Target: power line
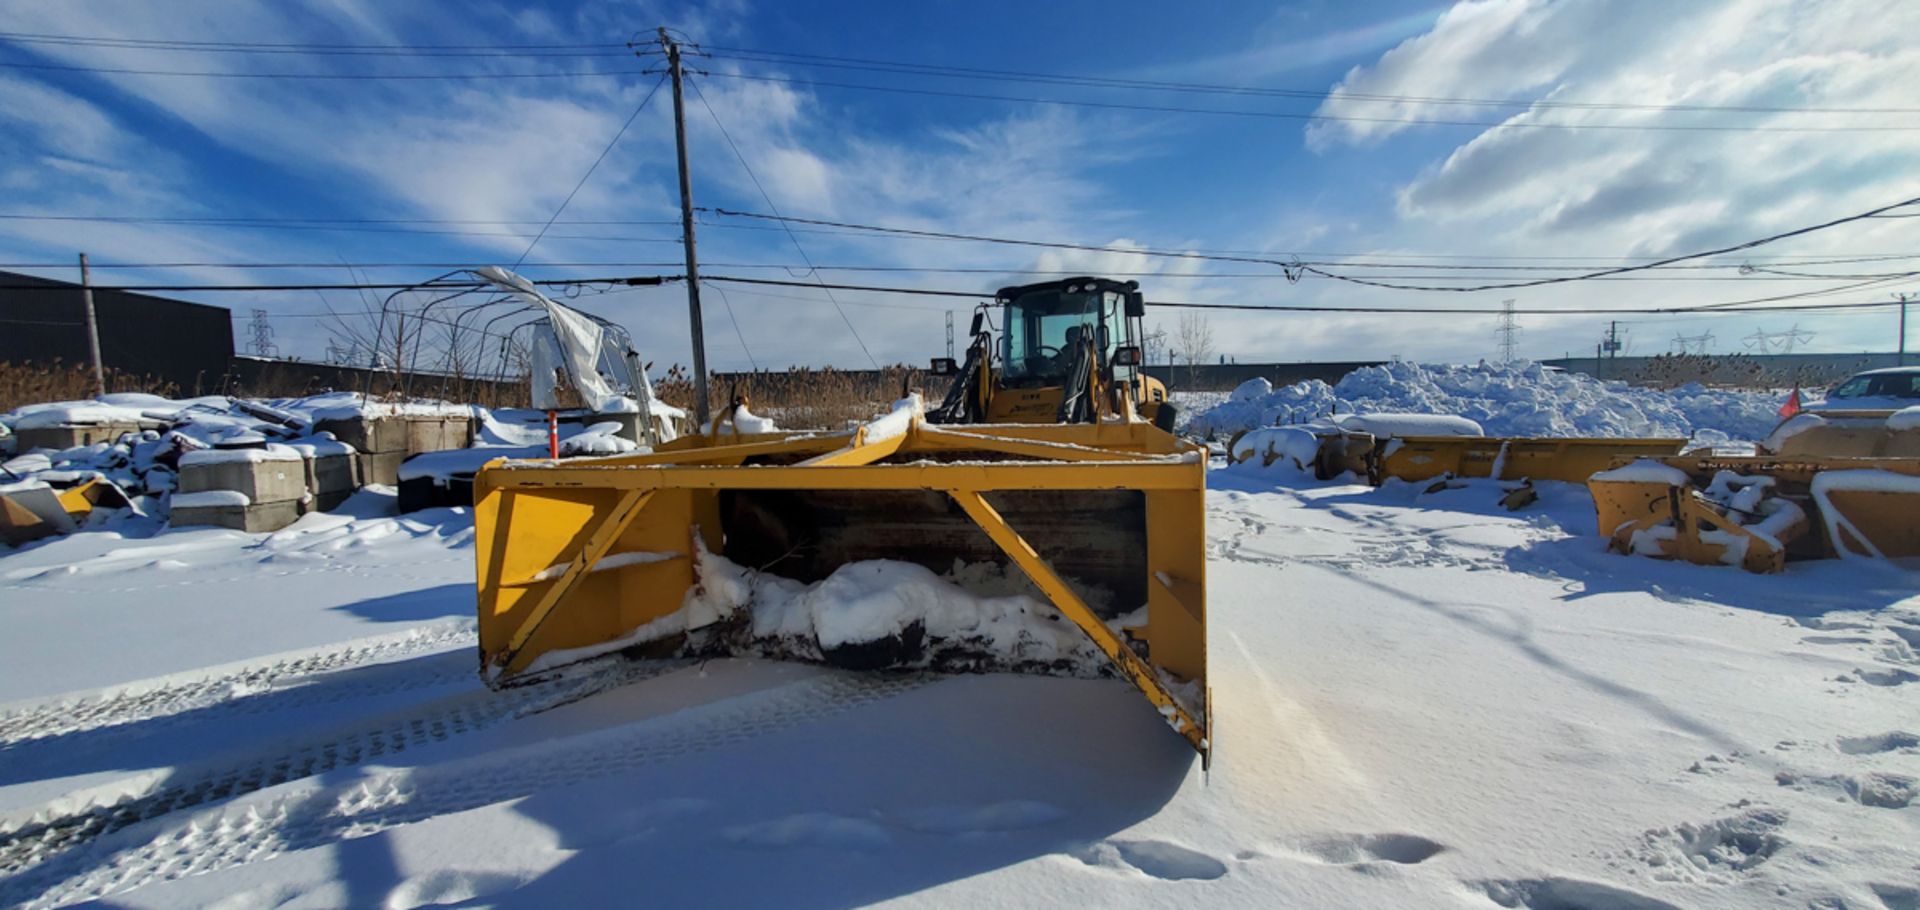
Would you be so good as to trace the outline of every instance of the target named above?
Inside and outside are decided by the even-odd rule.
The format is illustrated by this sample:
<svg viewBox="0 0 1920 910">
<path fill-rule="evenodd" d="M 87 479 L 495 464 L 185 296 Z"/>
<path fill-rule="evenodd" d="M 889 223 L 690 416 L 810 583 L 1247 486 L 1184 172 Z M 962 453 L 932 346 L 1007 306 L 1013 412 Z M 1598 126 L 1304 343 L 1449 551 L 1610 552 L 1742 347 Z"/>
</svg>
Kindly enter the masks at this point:
<svg viewBox="0 0 1920 910">
<path fill-rule="evenodd" d="M 1641 308 L 1595 308 L 1513 309 L 1513 314 L 1539 316 L 1634 314 L 1733 313 L 1755 313 L 1882 308 L 1899 306 L 1898 302 L 1867 301 L 1842 303 L 1802 304 L 1772 307 L 1727 308 L 1756 301 L 1735 301 L 1724 303 L 1675 307 Z M 1269 312 L 1348 314 L 1499 315 L 1508 312 L 1504 308 L 1468 307 L 1324 306 L 1283 304 L 1224 304 L 1149 300 L 1148 305 L 1157 307 Z M 865 292 L 976 299 L 991 296 L 980 292 L 872 285 L 832 284 L 833 289 Z M 719 281 L 753 285 L 796 287 L 815 287 L 819 285 L 800 281 L 729 276 L 703 276 L 703 281 Z"/>
<path fill-rule="evenodd" d="M 477 281 L 449 281 L 429 284 L 419 283 L 314 283 L 197 285 L 185 284 L 145 284 L 93 285 L 93 291 L 154 292 L 257 292 L 280 291 L 449 289 L 484 288 L 493 285 Z M 650 276 L 634 276 L 532 280 L 531 284 L 557 287 L 599 285 L 652 286 L 685 279 L 677 275 L 654 275 Z M 0 290 L 33 291 L 66 290 L 76 287 L 63 282 L 55 285 L 11 283 L 0 284 Z"/>
<path fill-rule="evenodd" d="M 1899 132 L 1920 130 L 1920 125 L 1892 126 L 1763 126 L 1700 124 L 1647 124 L 1487 121 L 1345 115 L 1257 110 L 1183 107 L 1179 106 L 1015 96 L 830 81 L 722 71 L 700 71 L 703 76 L 936 97 L 1160 113 L 1171 113 L 1314 122 L 1365 122 L 1467 127 L 1486 129 L 1542 129 L 1713 132 Z"/>
<path fill-rule="evenodd" d="M 0 62 L 0 68 L 83 73 L 109 75 L 253 79 L 324 80 L 460 80 L 607 77 L 652 74 L 654 70 L 618 69 L 499 73 L 493 72 L 380 74 L 376 73 L 327 73 L 160 70 L 137 68 L 13 62 Z"/>
<path fill-rule="evenodd" d="M 701 102 L 730 148 L 769 208 L 777 215 L 779 210 L 766 191 L 712 107 L 696 81 L 688 80 L 688 84 L 693 88 L 695 97 Z M 826 285 L 821 283 L 822 290 L 835 307 L 856 343 L 870 362 L 877 369 L 879 365 L 852 322 Z M 788 230 L 787 237 L 810 269 L 815 271 L 811 259 L 792 232 Z"/>
<path fill-rule="evenodd" d="M 1683 262 L 1731 254 L 1861 220 L 1895 209 L 1920 204 L 1919 196 L 1859 213 L 1711 250 L 1668 257 L 1645 263 L 1615 267 L 1574 275 L 1468 286 L 1409 285 L 1346 276 L 1295 260 L 1289 261 L 1261 257 L 1231 256 L 1151 249 L 1121 249 L 1058 241 L 1043 241 L 871 225 L 712 208 L 714 214 L 783 222 L 792 222 L 897 235 L 935 237 L 986 243 L 1182 259 L 1270 265 L 1283 269 L 1283 275 L 1310 274 L 1384 289 L 1450 292 L 1469 292 L 1534 287 L 1651 270 Z"/>
<path fill-rule="evenodd" d="M 512 268 L 518 268 L 539 242 L 612 150 L 655 95 L 666 80 L 662 76 L 640 102 L 588 168 L 552 215 L 547 220 L 513 264 Z"/>
<path fill-rule="evenodd" d="M 1584 102 L 1549 99 L 1529 100 L 1406 95 L 1306 89 L 1292 89 L 1149 80 L 967 67 L 707 45 L 703 48 L 721 59 L 732 57 L 750 62 L 795 64 L 820 67 L 984 79 L 1192 93 L 1371 102 L 1587 110 L 1612 110 L 1672 112 L 1896 114 L 1920 112 L 1920 108 L 1834 108 L 1830 107 L 1630 103 L 1624 102 Z"/>
<path fill-rule="evenodd" d="M 192 39 L 135 38 L 99 35 L 92 36 L 0 31 L 0 39 L 33 43 L 107 43 L 146 47 L 221 49 L 284 49 L 299 52 L 327 50 L 404 51 L 506 50 L 618 49 L 624 53 L 628 44 L 615 42 L 530 44 L 399 44 L 211 41 Z"/>
</svg>

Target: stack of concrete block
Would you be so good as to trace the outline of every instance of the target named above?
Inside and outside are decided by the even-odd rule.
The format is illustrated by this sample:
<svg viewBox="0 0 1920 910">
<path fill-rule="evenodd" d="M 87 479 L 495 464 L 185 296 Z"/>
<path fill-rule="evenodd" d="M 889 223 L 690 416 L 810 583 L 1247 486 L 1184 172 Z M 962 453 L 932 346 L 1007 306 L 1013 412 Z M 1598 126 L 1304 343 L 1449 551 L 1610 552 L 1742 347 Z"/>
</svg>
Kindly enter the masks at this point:
<svg viewBox="0 0 1920 910">
<path fill-rule="evenodd" d="M 299 452 L 286 446 L 274 445 L 263 448 L 201 450 L 181 455 L 177 489 L 171 500 L 171 523 L 175 526 L 213 525 L 249 532 L 275 531 L 293 522 L 304 512 L 311 497 L 308 491 L 306 461 Z"/>
<path fill-rule="evenodd" d="M 303 512 L 330 510 L 351 496 L 361 485 L 361 465 L 359 455 L 350 445 L 323 434 L 289 443 L 288 447 L 299 453 L 304 461 L 304 476 L 308 498 L 304 503 Z"/>
<path fill-rule="evenodd" d="M 111 443 L 127 433 L 137 433 L 143 428 L 139 423 L 128 421 L 102 421 L 98 422 L 74 423 L 43 426 L 32 426 L 18 429 L 16 448 L 20 452 L 42 449 L 62 450 L 104 442 Z"/>
<path fill-rule="evenodd" d="M 412 454 L 468 447 L 472 443 L 473 429 L 471 416 L 436 414 L 430 415 L 370 416 L 324 419 L 315 424 L 316 431 L 325 431 L 358 451 L 360 483 L 397 484 L 399 464 Z"/>
</svg>

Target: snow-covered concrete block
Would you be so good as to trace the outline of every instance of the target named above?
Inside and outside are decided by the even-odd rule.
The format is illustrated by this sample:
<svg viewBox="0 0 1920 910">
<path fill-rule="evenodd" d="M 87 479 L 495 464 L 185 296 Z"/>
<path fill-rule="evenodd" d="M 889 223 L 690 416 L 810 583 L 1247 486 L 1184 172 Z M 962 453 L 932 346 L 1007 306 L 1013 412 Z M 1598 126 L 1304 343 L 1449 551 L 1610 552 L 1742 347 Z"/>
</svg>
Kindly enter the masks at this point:
<svg viewBox="0 0 1920 910">
<path fill-rule="evenodd" d="M 227 491 L 239 494 L 251 503 L 299 501 L 308 493 L 305 461 L 298 452 L 285 446 L 270 446 L 266 448 L 194 451 L 181 456 L 177 490 L 186 494 Z"/>
<path fill-rule="evenodd" d="M 471 443 L 473 430 L 471 417 L 453 415 L 406 415 L 396 416 L 337 418 L 322 420 L 315 425 L 316 430 L 330 433 L 337 439 L 363 453 L 415 453 L 465 447 Z"/>
<path fill-rule="evenodd" d="M 174 494 L 169 521 L 175 527 L 198 526 L 218 526 L 251 533 L 274 531 L 289 525 L 302 514 L 302 502 L 298 499 L 270 502 L 251 502 L 243 495 L 225 489 L 193 493 Z"/>
<path fill-rule="evenodd" d="M 125 433 L 138 432 L 141 428 L 138 424 L 130 422 L 102 422 L 95 423 L 24 427 L 17 431 L 17 450 L 23 452 L 38 449 L 64 450 L 103 442 L 112 443 Z"/>
</svg>

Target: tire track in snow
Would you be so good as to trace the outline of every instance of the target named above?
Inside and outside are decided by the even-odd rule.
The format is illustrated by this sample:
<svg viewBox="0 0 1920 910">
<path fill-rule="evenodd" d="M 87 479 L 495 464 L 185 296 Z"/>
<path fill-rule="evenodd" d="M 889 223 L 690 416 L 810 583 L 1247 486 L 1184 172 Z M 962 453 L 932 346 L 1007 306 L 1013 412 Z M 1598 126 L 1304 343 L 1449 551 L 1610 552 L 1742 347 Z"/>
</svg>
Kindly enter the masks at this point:
<svg viewBox="0 0 1920 910">
<path fill-rule="evenodd" d="M 437 816 L 477 808 L 592 778 L 633 771 L 653 764 L 734 745 L 777 731 L 813 723 L 909 692 L 933 681 L 928 674 L 880 676 L 831 672 L 643 722 L 424 768 L 380 773 L 355 783 L 327 787 L 317 786 L 241 801 L 170 822 L 162 820 L 103 837 L 0 882 L 0 903 L 39 909 L 100 898 L 162 880 L 206 873 L 367 835 Z"/>
<path fill-rule="evenodd" d="M 307 677 L 472 644 L 477 638 L 472 622 L 431 626 L 401 634 L 360 640 L 332 650 L 298 653 L 275 660 L 246 665 L 198 678 L 162 677 L 159 681 L 137 682 L 75 698 L 61 698 L 0 715 L 0 758 L 14 744 L 214 708 L 240 713 L 322 704 L 369 694 L 365 689 L 376 686 L 383 692 L 443 681 L 441 673 L 414 679 L 383 678 L 360 686 L 320 688 L 303 694 L 298 690 L 280 690 L 271 703 L 248 698 Z M 460 675 L 473 674 L 469 666 Z"/>
<path fill-rule="evenodd" d="M 145 790 L 119 793 L 109 800 L 66 811 L 47 808 L 14 814 L 27 820 L 0 826 L 0 874 L 17 874 L 83 842 L 168 814 L 417 748 L 577 701 L 608 689 L 691 665 L 691 661 L 626 662 L 616 658 L 538 683 L 498 692 L 480 688 L 361 723 L 335 733 L 252 755 L 220 758 L 192 767 L 146 775 L 150 780 Z"/>
</svg>

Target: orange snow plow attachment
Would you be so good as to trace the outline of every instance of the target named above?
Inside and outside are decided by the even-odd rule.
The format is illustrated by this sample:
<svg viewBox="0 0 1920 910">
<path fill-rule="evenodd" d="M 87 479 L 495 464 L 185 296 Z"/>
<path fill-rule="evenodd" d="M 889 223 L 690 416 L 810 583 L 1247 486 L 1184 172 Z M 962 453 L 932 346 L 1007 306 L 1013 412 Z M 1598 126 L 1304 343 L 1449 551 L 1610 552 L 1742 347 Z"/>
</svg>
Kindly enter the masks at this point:
<svg viewBox="0 0 1920 910">
<path fill-rule="evenodd" d="M 1895 558 L 1920 556 L 1920 458 L 1801 458 L 1764 456 L 1686 456 L 1639 460 L 1595 475 L 1588 481 L 1595 503 L 1599 530 L 1616 552 L 1680 559 L 1699 564 L 1737 565 L 1754 572 L 1780 572 L 1788 559 L 1840 557 Z"/>
<path fill-rule="evenodd" d="M 564 461 L 495 461 L 475 477 L 479 637 L 483 673 L 493 686 L 592 654 L 630 647 L 657 653 L 722 622 L 695 608 L 704 589 L 723 581 L 701 577 L 707 555 L 799 582 L 817 582 L 850 563 L 880 559 L 916 563 L 937 573 L 956 569 L 956 561 L 1010 566 L 1094 645 L 1111 668 L 1134 685 L 1204 758 L 1209 753 L 1205 623 L 1204 452 L 1146 423 L 942 426 L 925 424 L 917 402 L 851 432 L 683 437 L 650 454 Z"/>
</svg>

